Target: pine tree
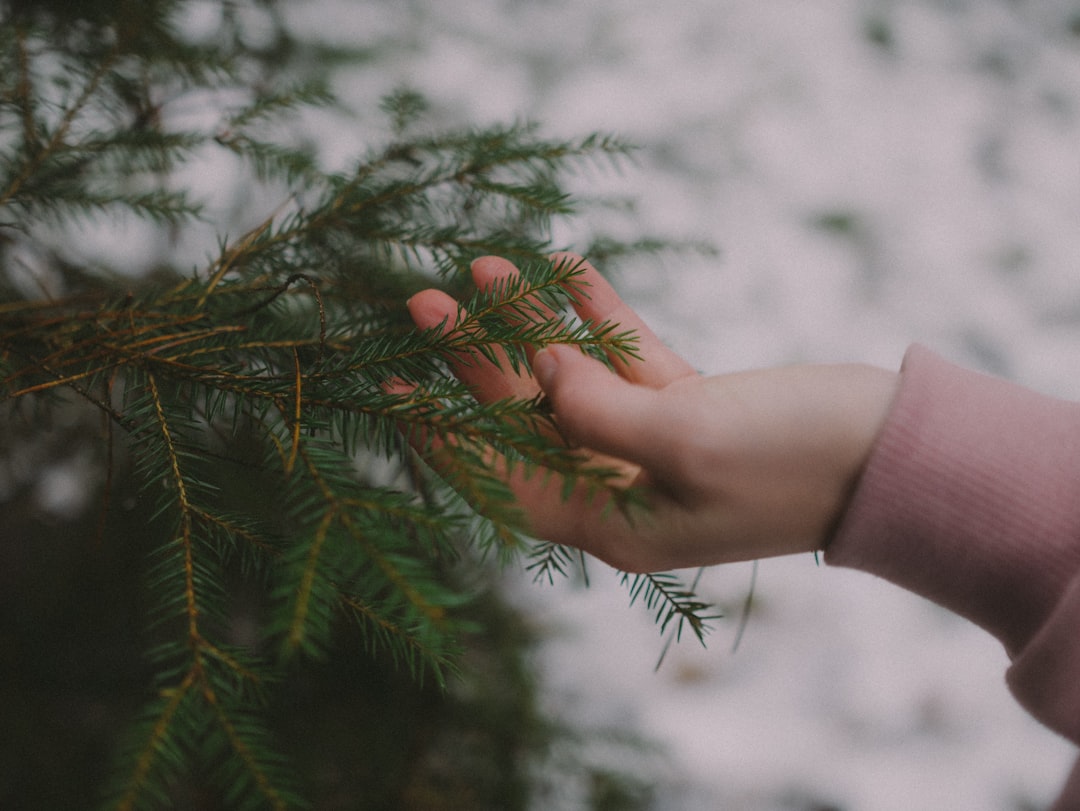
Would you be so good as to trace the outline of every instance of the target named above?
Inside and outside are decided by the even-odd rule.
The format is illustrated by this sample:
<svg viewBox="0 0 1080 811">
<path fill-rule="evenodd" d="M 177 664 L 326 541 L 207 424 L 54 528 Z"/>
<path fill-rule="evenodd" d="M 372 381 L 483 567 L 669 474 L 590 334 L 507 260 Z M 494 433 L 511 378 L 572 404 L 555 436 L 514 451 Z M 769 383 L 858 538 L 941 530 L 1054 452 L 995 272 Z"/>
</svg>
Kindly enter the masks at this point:
<svg viewBox="0 0 1080 811">
<path fill-rule="evenodd" d="M 214 34 L 195 37 L 181 24 L 192 4 L 183 0 L 8 1 L 0 4 L 0 371 L 3 382 L 3 587 L 5 682 L 21 702 L 43 673 L 104 715 L 94 722 L 97 749 L 6 752 L 41 775 L 0 777 L 0 801 L 36 792 L 42 807 L 62 807 L 47 800 L 51 774 L 65 774 L 109 808 L 522 808 L 538 786 L 521 765 L 500 767 L 489 795 L 428 765 L 423 771 L 389 744 L 385 717 L 369 719 L 380 729 L 337 729 L 314 697 L 328 691 L 348 705 L 350 681 L 411 720 L 398 728 L 409 749 L 462 757 L 461 743 L 430 745 L 444 731 L 470 729 L 456 683 L 484 683 L 486 704 L 504 706 L 519 726 L 530 718 L 528 677 L 511 656 L 484 670 L 469 664 L 482 651 L 521 650 L 527 635 L 492 593 L 489 560 L 521 559 L 543 580 L 583 566 L 576 552 L 519 536 L 509 493 L 484 460 L 492 445 L 516 463 L 610 488 L 608 478 L 535 429 L 547 418 L 539 402 L 478 403 L 445 371 L 448 358 L 464 350 L 524 362 L 524 347 L 562 341 L 604 357 L 634 352 L 633 335 L 556 316 L 539 325 L 513 317 L 538 297 L 560 312 L 580 268 L 548 261 L 552 220 L 577 214 L 579 204 L 564 190 L 564 174 L 582 161 L 619 162 L 630 148 L 612 135 L 553 140 L 527 124 L 447 131 L 429 130 L 423 97 L 405 89 L 381 101 L 387 136 L 343 170 L 325 169 L 314 146 L 292 136 L 290 115 L 335 104 L 325 76 L 307 66 L 330 62 L 324 47 L 292 37 L 273 3 L 220 3 Z M 191 269 L 160 261 L 122 271 L 79 249 L 80 235 L 115 222 L 149 224 L 162 245 L 176 245 L 205 226 L 210 213 L 182 181 L 190 167 L 226 159 L 243 168 L 251 199 L 275 201 L 256 222 L 227 222 L 206 262 Z M 671 575 L 626 577 L 629 593 L 656 613 L 658 622 L 703 634 L 709 608 Z M 412 292 L 436 283 L 467 301 L 467 327 L 450 336 L 413 329 L 402 304 Z M 510 256 L 525 269 L 520 281 L 486 293 L 468 289 L 466 267 L 484 252 Z M 419 428 L 453 441 L 459 452 L 453 476 L 438 477 L 410 452 L 401 434 Z M 43 520 L 32 496 L 74 466 L 80 470 L 87 503 Z M 23 725 L 61 734 L 55 702 L 40 714 L 12 712 L 7 738 L 22 747 Z M 325 777 L 333 747 L 383 775 Z M 481 759 L 512 751 L 490 725 Z M 635 247 L 600 239 L 586 250 L 612 257 Z M 391 379 L 418 384 L 408 395 L 386 393 Z M 549 728 L 532 743 L 540 752 L 556 733 Z M 354 793 L 342 805 L 331 797 L 345 786 Z M 264 29 L 258 38 L 247 29 L 254 14 Z"/>
</svg>

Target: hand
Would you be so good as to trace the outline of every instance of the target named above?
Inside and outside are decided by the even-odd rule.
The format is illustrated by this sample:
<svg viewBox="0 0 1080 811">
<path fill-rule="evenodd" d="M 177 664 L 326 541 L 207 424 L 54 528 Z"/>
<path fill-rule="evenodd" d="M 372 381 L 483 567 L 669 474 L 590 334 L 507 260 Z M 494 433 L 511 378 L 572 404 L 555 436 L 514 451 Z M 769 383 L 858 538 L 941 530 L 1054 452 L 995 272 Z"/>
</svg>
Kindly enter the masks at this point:
<svg viewBox="0 0 1080 811">
<path fill-rule="evenodd" d="M 611 321 L 637 334 L 640 360 L 614 361 L 615 371 L 570 346 L 552 344 L 532 354 L 532 373 L 515 374 L 508 365 L 471 358 L 454 366 L 454 372 L 482 401 L 547 394 L 561 434 L 601 464 L 621 470 L 623 481 L 642 492 L 647 508 L 629 514 L 609 508 L 605 498 L 576 491 L 565 499 L 560 480 L 512 472 L 506 475 L 525 517 L 527 532 L 539 538 L 578 547 L 619 569 L 631 572 L 658 571 L 822 549 L 841 514 L 890 406 L 898 375 L 865 365 L 800 366 L 708 377 L 699 376 L 686 361 L 668 349 L 590 265 L 580 278 L 585 290 L 575 307 L 581 318 L 595 322 Z M 437 290 L 425 290 L 409 300 L 409 310 L 418 327 L 453 329 L 460 312 L 456 301 Z M 506 260 L 487 256 L 473 263 L 474 280 L 483 290 L 518 270 Z M 560 254 L 555 260 L 572 261 L 577 258 Z"/>
</svg>

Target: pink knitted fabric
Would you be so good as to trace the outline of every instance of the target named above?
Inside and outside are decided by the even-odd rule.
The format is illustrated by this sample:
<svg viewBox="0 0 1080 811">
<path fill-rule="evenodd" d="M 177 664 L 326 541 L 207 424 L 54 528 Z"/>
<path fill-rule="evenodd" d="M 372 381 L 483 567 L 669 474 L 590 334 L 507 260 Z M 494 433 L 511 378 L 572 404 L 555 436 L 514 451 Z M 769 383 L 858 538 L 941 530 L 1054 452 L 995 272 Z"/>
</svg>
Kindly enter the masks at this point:
<svg viewBox="0 0 1080 811">
<path fill-rule="evenodd" d="M 1015 696 L 1036 718 L 1080 744 L 1080 405 L 1040 395 L 1022 387 L 955 367 L 920 346 L 909 349 L 903 365 L 899 393 L 846 513 L 825 554 L 828 563 L 867 571 L 928 598 L 980 625 L 1001 640 L 1013 661 L 1006 678 Z M 1080 766 L 1055 809 L 1080 809 Z"/>
</svg>

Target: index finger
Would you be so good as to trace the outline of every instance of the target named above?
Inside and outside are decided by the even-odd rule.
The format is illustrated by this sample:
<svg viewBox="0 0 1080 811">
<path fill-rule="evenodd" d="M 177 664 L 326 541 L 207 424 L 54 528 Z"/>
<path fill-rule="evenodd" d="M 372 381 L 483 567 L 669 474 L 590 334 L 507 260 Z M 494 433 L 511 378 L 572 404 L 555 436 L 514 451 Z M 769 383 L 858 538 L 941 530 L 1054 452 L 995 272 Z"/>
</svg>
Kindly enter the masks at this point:
<svg viewBox="0 0 1080 811">
<path fill-rule="evenodd" d="M 633 382 L 659 389 L 681 378 L 696 374 L 696 370 L 684 359 L 668 347 L 621 297 L 592 264 L 578 255 L 566 251 L 551 255 L 555 263 L 571 263 L 582 271 L 574 280 L 581 289 L 572 291 L 575 312 L 583 319 L 594 324 L 612 323 L 622 330 L 632 331 L 637 337 L 639 358 L 613 359 L 613 363 L 621 376 Z"/>
<path fill-rule="evenodd" d="M 459 352 L 452 364 L 453 373 L 471 389 L 480 402 L 490 402 L 502 399 L 529 399 L 539 392 L 538 386 L 526 371 L 516 372 L 503 350 L 495 346 L 493 352 L 500 362 L 494 362 L 477 349 Z M 440 327 L 448 334 L 452 334 L 465 316 L 464 311 L 454 299 L 439 290 L 427 289 L 418 293 L 408 300 L 407 307 L 414 322 L 420 329 L 430 329 Z"/>
</svg>

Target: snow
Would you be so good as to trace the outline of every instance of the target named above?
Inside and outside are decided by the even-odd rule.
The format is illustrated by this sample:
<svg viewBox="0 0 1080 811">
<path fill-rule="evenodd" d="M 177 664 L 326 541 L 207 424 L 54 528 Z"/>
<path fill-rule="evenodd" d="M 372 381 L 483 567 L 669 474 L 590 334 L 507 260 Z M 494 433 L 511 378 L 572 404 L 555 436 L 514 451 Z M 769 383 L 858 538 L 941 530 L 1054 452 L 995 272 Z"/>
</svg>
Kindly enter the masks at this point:
<svg viewBox="0 0 1080 811">
<path fill-rule="evenodd" d="M 326 4 L 351 44 L 390 35 L 398 44 L 383 74 L 341 89 L 365 106 L 372 95 L 406 82 L 433 97 L 444 114 L 472 123 L 536 119 L 552 134 L 577 135 L 596 129 L 617 132 L 644 146 L 638 165 L 621 173 L 583 172 L 581 194 L 618 194 L 638 201 L 632 227 L 611 221 L 624 237 L 643 232 L 715 242 L 721 257 L 682 255 L 637 265 L 617 277 L 617 284 L 667 341 L 706 373 L 798 361 L 864 361 L 895 368 L 910 342 L 924 342 L 951 359 L 1061 396 L 1080 397 L 1080 47 L 1076 7 L 1068 2 L 825 0 L 615 2 L 471 0 L 449 4 Z M 702 590 L 729 609 L 705 650 L 684 640 L 653 673 L 663 641 L 645 612 L 630 608 L 614 574 L 593 565 L 591 588 L 519 586 L 514 591 L 539 623 L 553 631 L 538 657 L 551 709 L 583 723 L 630 722 L 669 747 L 671 769 L 659 776 L 661 809 L 939 809 L 989 811 L 1046 806 L 1054 797 L 1075 754 L 1072 747 L 1035 723 L 1013 702 L 1004 685 L 1005 653 L 982 632 L 920 599 L 865 575 L 817 566 L 811 557 L 762 561 L 754 611 L 738 652 L 730 651 L 750 568 L 723 566 L 708 572 Z M 567 226 L 558 239 L 573 246 L 595 222 Z"/>
<path fill-rule="evenodd" d="M 444 118 L 467 124 L 537 120 L 550 135 L 578 136 L 599 128 L 642 145 L 637 164 L 622 171 L 584 171 L 575 179 L 581 196 L 626 196 L 637 203 L 632 218 L 603 212 L 560 228 L 558 242 L 578 247 L 598 223 L 629 239 L 644 233 L 713 242 L 719 257 L 687 253 L 636 263 L 614 281 L 663 338 L 706 374 L 792 362 L 857 360 L 895 368 L 909 343 L 923 342 L 953 360 L 1070 399 L 1080 399 L 1080 11 L 1074 0 L 664 0 L 456 0 L 452 3 L 313 0 L 296 4 L 294 25 L 313 26 L 358 49 L 380 44 L 375 70 L 363 69 L 336 88 L 358 110 L 372 110 L 372 100 L 406 83 L 429 95 Z M 590 589 L 569 582 L 546 588 L 512 575 L 512 592 L 548 636 L 536 658 L 550 710 L 583 725 L 629 724 L 667 747 L 667 767 L 657 769 L 657 811 L 806 811 L 810 809 L 1000 811 L 1045 807 L 1053 799 L 1076 755 L 1073 747 L 1036 723 L 1010 698 L 1002 677 L 1008 661 L 999 644 L 966 622 L 879 580 L 798 557 L 761 561 L 753 610 L 738 652 L 731 651 L 750 578 L 749 563 L 708 570 L 700 591 L 726 609 L 705 649 L 684 639 L 653 672 L 664 642 L 647 613 L 629 602 L 614 573 L 593 562 Z M 314 118 L 329 161 L 347 161 L 383 135 L 380 120 L 360 114 L 342 131 Z M 80 230 L 80 243 L 88 253 L 142 245 L 173 254 L 128 223 L 129 232 Z M 235 186 L 225 164 L 190 183 L 223 209 L 251 204 L 212 195 Z M 211 6 L 196 6 L 189 29 L 208 34 L 219 24 Z M 66 504 L 73 472 L 55 470 L 48 490 Z"/>
<path fill-rule="evenodd" d="M 331 20 L 342 41 L 359 46 L 391 38 L 381 69 L 338 88 L 362 110 L 374 95 L 408 83 L 430 96 L 445 116 L 470 124 L 536 119 L 553 135 L 579 135 L 595 129 L 619 133 L 644 146 L 637 166 L 621 173 L 584 172 L 578 180 L 582 195 L 620 195 L 637 200 L 635 219 L 604 222 L 624 236 L 651 233 L 716 243 L 720 258 L 690 254 L 636 264 L 615 279 L 666 340 L 706 373 L 801 361 L 863 361 L 895 368 L 910 342 L 924 342 L 951 359 L 1061 396 L 1080 398 L 1080 12 L 1074 3 L 991 0 L 667 0 L 663 3 L 623 0 L 467 0 L 451 3 L 335 3 L 305 4 L 297 21 Z M 754 612 L 738 652 L 730 652 L 750 568 L 724 566 L 709 572 L 702 590 L 729 609 L 704 651 L 691 640 L 674 648 L 657 674 L 652 669 L 663 643 L 649 617 L 628 602 L 614 575 L 594 565 L 591 588 L 519 586 L 514 593 L 552 634 L 538 656 L 551 709 L 585 724 L 624 720 L 668 745 L 671 768 L 659 776 L 661 809 L 941 809 L 989 811 L 1046 806 L 1052 799 L 1076 753 L 1016 707 L 1002 682 L 1007 660 L 998 643 L 966 623 L 879 580 L 793 558 L 761 562 Z M 330 152 L 350 154 L 374 122 L 360 119 Z M 573 246 L 605 216 L 563 228 L 558 239 Z"/>
</svg>

